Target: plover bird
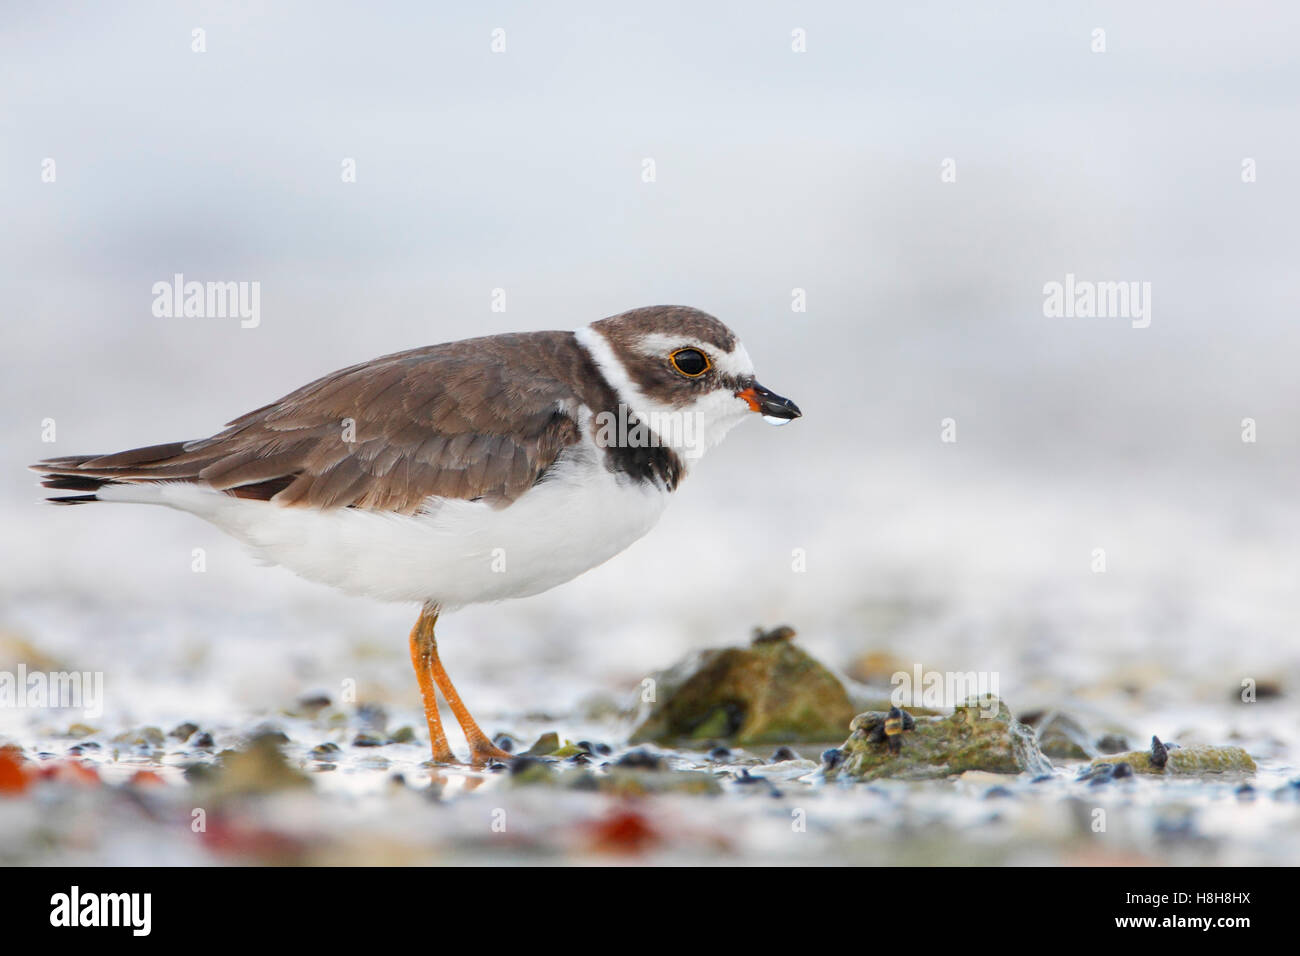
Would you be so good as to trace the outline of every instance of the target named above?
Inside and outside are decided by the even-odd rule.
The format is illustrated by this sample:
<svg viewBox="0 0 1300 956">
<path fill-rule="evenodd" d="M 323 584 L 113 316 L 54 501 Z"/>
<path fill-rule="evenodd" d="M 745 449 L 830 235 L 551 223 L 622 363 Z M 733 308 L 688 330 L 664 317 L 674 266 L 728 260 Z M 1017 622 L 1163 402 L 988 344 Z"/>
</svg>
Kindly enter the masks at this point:
<svg viewBox="0 0 1300 956">
<path fill-rule="evenodd" d="M 99 501 L 157 504 L 196 514 L 244 543 L 260 558 L 346 592 L 394 601 L 417 602 L 423 607 L 408 639 L 436 763 L 456 762 L 440 722 L 436 692 L 440 690 L 466 734 L 474 764 L 510 757 L 494 745 L 470 715 L 439 659 L 434 629 L 440 612 L 462 606 L 538 594 L 603 563 L 651 530 L 692 463 L 752 412 L 780 425 L 801 415 L 797 405 L 757 384 L 750 357 L 733 332 L 712 316 L 688 307 L 650 307 L 625 312 L 576 330 L 492 335 L 400 352 L 334 372 L 239 418 L 213 437 L 139 448 L 114 454 L 53 458 L 34 465 L 61 505 Z"/>
</svg>

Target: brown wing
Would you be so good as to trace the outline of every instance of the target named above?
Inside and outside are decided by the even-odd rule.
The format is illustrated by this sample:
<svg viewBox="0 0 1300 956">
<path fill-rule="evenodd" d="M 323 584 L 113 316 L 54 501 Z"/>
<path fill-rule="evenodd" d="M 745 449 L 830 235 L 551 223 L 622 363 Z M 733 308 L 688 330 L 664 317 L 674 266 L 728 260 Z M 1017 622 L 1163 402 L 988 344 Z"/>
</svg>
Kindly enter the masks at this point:
<svg viewBox="0 0 1300 956">
<path fill-rule="evenodd" d="M 32 467 L 46 473 L 46 486 L 86 492 L 107 483 L 191 480 L 240 497 L 267 499 L 286 506 L 346 507 L 414 513 L 429 496 L 509 503 L 543 477 L 563 449 L 579 440 L 573 391 L 564 376 L 573 347 L 571 333 L 545 332 L 474 339 L 394 354 L 335 372 L 232 422 L 220 434 L 199 441 L 153 446 L 105 456 L 52 459 Z M 62 500 L 93 500 L 93 496 L 77 496 Z"/>
</svg>

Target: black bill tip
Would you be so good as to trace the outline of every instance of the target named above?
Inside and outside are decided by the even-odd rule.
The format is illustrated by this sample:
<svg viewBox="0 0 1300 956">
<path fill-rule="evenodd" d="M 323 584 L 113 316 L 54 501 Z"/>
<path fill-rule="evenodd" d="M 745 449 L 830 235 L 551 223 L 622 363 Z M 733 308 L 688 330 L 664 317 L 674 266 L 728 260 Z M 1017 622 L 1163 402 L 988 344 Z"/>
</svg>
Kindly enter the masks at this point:
<svg viewBox="0 0 1300 956">
<path fill-rule="evenodd" d="M 752 386 L 735 393 L 750 405 L 751 409 L 761 414 L 770 424 L 783 425 L 796 418 L 801 417 L 802 413 L 796 404 L 789 399 L 779 395 L 755 382 Z"/>
</svg>

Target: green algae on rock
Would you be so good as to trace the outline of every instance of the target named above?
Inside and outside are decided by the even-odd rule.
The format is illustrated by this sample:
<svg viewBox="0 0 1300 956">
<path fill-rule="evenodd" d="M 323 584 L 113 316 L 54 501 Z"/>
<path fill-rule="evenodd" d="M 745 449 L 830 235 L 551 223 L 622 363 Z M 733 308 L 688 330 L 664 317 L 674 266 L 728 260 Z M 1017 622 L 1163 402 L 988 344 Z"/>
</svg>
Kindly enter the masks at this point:
<svg viewBox="0 0 1300 956">
<path fill-rule="evenodd" d="M 828 779 L 840 776 L 863 780 L 891 777 L 913 780 L 938 778 L 974 770 L 1005 774 L 1050 772 L 1053 766 L 1039 750 L 1033 732 L 1017 720 L 1000 698 L 989 696 L 963 702 L 949 715 L 938 717 L 917 716 L 901 737 L 901 745 L 895 754 L 876 731 L 889 718 L 886 712 L 871 712 L 858 715 L 850 724 L 851 736 L 840 749 L 841 759 L 825 771 Z"/>
<path fill-rule="evenodd" d="M 1163 767 L 1156 766 L 1152 759 L 1152 751 L 1136 751 L 1109 755 L 1092 763 L 1090 771 L 1103 766 L 1126 763 L 1137 773 L 1160 775 L 1190 776 L 1217 773 L 1235 773 L 1254 774 L 1257 768 L 1250 754 L 1242 748 L 1234 746 L 1193 745 L 1174 747 L 1170 744 Z"/>
<path fill-rule="evenodd" d="M 844 686 L 828 669 L 792 643 L 793 630 L 785 626 L 766 633 L 759 631 L 749 647 L 713 649 L 698 653 L 656 677 L 656 699 L 643 714 L 630 738 L 632 743 L 653 742 L 666 745 L 691 746 L 706 741 L 725 741 L 739 746 L 836 740 L 854 713 Z"/>
</svg>

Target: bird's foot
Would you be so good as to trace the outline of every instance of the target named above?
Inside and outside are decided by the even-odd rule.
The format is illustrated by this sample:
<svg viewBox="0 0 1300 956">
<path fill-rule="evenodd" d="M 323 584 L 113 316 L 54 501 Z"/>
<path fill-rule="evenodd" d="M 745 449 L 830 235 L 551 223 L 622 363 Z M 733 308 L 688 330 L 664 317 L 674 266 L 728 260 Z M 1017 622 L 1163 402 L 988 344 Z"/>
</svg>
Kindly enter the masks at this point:
<svg viewBox="0 0 1300 956">
<path fill-rule="evenodd" d="M 483 741 L 471 741 L 471 765 L 478 767 L 484 766 L 494 761 L 508 763 L 517 756 L 506 751 L 494 745 L 490 740 L 484 739 Z"/>
</svg>

